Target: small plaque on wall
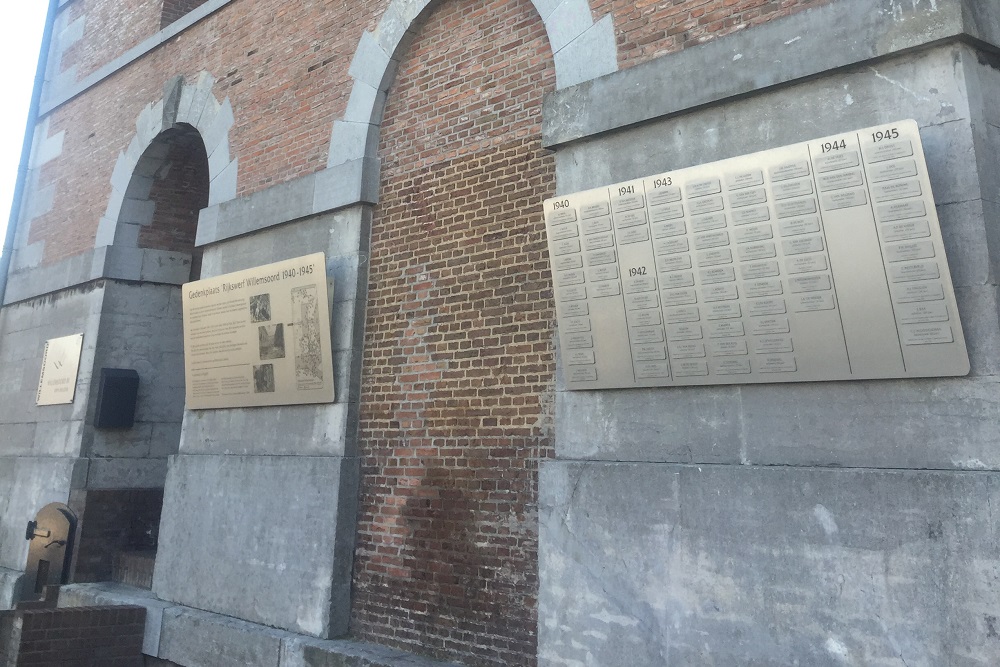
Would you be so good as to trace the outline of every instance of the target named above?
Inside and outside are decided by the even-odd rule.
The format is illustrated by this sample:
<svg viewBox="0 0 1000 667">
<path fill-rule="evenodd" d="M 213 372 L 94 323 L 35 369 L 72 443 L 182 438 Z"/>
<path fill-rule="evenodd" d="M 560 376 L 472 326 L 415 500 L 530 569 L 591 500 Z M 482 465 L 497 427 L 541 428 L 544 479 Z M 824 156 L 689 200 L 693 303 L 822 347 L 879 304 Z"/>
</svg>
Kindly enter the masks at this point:
<svg viewBox="0 0 1000 667">
<path fill-rule="evenodd" d="M 77 334 L 48 340 L 45 345 L 39 382 L 36 397 L 36 406 L 70 404 L 74 402 L 77 378 L 82 350 L 83 334 Z"/>
<path fill-rule="evenodd" d="M 326 403 L 335 400 L 330 323 L 330 306 L 325 254 L 319 253 L 183 285 L 183 307 L 186 408 L 195 409 Z"/>
</svg>

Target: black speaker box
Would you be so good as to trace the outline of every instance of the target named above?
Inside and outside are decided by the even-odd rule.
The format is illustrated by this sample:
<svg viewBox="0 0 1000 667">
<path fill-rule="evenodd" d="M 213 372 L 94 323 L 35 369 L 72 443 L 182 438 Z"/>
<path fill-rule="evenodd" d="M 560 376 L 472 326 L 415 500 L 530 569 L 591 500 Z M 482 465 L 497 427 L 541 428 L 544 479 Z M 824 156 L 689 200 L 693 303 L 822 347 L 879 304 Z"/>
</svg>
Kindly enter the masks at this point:
<svg viewBox="0 0 1000 667">
<path fill-rule="evenodd" d="M 139 378 L 137 371 L 130 369 L 101 368 L 97 400 L 95 422 L 95 428 L 120 429 L 130 429 L 134 424 Z"/>
</svg>

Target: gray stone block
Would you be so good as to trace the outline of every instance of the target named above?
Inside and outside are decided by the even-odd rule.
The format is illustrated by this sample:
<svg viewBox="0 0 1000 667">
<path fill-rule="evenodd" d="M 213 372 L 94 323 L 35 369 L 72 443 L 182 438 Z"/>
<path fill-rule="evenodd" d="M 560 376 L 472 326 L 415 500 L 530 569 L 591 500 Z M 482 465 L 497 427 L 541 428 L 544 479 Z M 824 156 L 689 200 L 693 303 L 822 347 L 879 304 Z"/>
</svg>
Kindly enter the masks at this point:
<svg viewBox="0 0 1000 667">
<path fill-rule="evenodd" d="M 319 640 L 297 637 L 283 641 L 280 667 L 461 667 L 456 663 L 445 663 L 386 647 L 357 641 L 345 640 Z"/>
<path fill-rule="evenodd" d="M 197 245 L 201 246 L 257 231 L 310 215 L 314 188 L 315 177 L 311 175 L 274 186 L 248 196 L 221 203 L 203 210 L 199 222 Z"/>
<path fill-rule="evenodd" d="M 911 469 L 967 469 L 1000 470 L 1000 454 L 995 445 L 1000 434 L 1000 396 L 997 377 L 970 379 L 805 383 L 742 387 L 741 392 L 746 456 L 749 463 L 767 465 L 811 465 Z"/>
<path fill-rule="evenodd" d="M 167 464 L 166 459 L 132 458 L 91 458 L 88 470 L 87 489 L 145 489 L 164 488 L 167 473 Z"/>
<path fill-rule="evenodd" d="M 202 209 L 199 213 L 199 220 L 196 235 L 195 245 L 200 247 L 214 241 L 218 236 L 218 222 L 220 218 L 220 204 Z"/>
<path fill-rule="evenodd" d="M 7 610 L 13 608 L 15 600 L 19 599 L 23 583 L 23 572 L 19 570 L 14 570 L 0 567 L 0 610 Z"/>
<path fill-rule="evenodd" d="M 1000 359 L 996 353 L 1000 346 L 1000 324 L 997 317 L 1000 312 L 997 295 L 997 288 L 994 284 L 978 287 L 955 288 L 956 298 L 967 345 L 971 366 L 971 376 L 1000 376 Z"/>
<path fill-rule="evenodd" d="M 942 104 L 956 108 L 946 116 L 949 121 L 962 120 L 963 90 L 949 73 L 954 62 L 971 56 L 966 48 L 944 46 L 913 56 L 895 58 L 879 63 L 880 79 L 866 67 L 842 71 L 795 85 L 763 91 L 750 97 L 728 100 L 726 104 L 704 107 L 656 120 L 592 140 L 575 142 L 561 148 L 556 156 L 558 192 L 572 192 L 676 169 L 742 155 L 909 117 L 915 118 L 929 142 L 926 152 L 938 202 L 966 201 L 978 186 L 970 151 L 972 144 L 967 122 L 941 122 Z M 925 90 L 917 100 L 906 90 Z M 941 80 L 927 73 L 938 72 Z M 618 79 L 624 72 L 607 78 Z M 619 104 L 608 99 L 608 105 Z"/>
<path fill-rule="evenodd" d="M 379 124 L 382 118 L 386 97 L 385 91 L 379 90 L 361 81 L 356 80 L 352 87 L 350 96 L 343 120 L 354 123 Z"/>
<path fill-rule="evenodd" d="M 992 619 L 1000 594 L 992 583 L 1000 573 L 990 508 L 1000 490 L 996 474 L 846 470 L 766 469 L 736 466 L 687 466 L 547 462 L 542 464 L 540 514 L 539 665 L 628 665 L 636 667 L 671 665 L 783 665 L 906 664 L 910 665 L 989 664 L 998 649 Z"/>
<path fill-rule="evenodd" d="M 344 440 L 347 429 L 347 407 L 342 398 L 341 403 L 317 405 L 300 405 L 259 408 L 237 408 L 222 410 L 204 410 L 186 411 L 184 415 L 180 449 L 183 454 L 286 456 L 345 456 Z"/>
<path fill-rule="evenodd" d="M 553 8 L 549 16 L 543 18 L 552 52 L 557 53 L 589 29 L 593 24 L 589 2 L 581 2 L 577 0 L 565 0 Z"/>
<path fill-rule="evenodd" d="M 127 198 L 123 201 L 119 216 L 118 223 L 129 223 L 137 225 L 147 225 L 151 224 L 155 210 L 155 202 L 147 199 L 140 200 L 136 199 Z"/>
<path fill-rule="evenodd" d="M 228 96 L 220 104 L 217 112 L 210 117 L 203 114 L 199 121 L 198 128 L 211 162 L 211 156 L 223 147 L 229 143 L 228 133 L 235 121 L 232 104 Z M 219 173 L 218 171 L 210 171 L 213 176 Z"/>
<path fill-rule="evenodd" d="M 153 591 L 162 599 L 308 635 L 325 637 L 346 632 L 357 484 L 357 461 L 330 457 L 240 456 L 194 456 L 181 454 L 172 460 L 167 481 Z M 172 659 L 170 653 L 161 650 L 161 657 Z M 165 636 L 169 624 L 165 616 Z"/>
<path fill-rule="evenodd" d="M 622 461 L 643 460 L 694 463 L 739 463 L 741 459 L 742 422 L 739 389 L 734 387 L 706 387 L 708 388 L 640 389 L 623 391 L 571 392 L 556 392 L 556 451 L 560 458 Z"/>
<path fill-rule="evenodd" d="M 114 233 L 113 244 L 119 246 L 124 247 L 135 248 L 139 245 L 138 240 L 143 226 L 138 224 L 120 223 L 115 229 Z M 100 247 L 102 239 L 95 239 L 95 247 Z"/>
<path fill-rule="evenodd" d="M 617 61 L 617 52 L 612 15 L 607 15 L 580 34 L 554 54 L 557 83 L 557 89 L 563 89 L 616 72 L 618 68 Z M 589 5 L 585 9 L 589 14 Z"/>
<path fill-rule="evenodd" d="M 379 126 L 368 123 L 362 123 L 337 120 L 334 125 L 331 137 L 330 152 L 328 159 L 328 167 L 332 168 L 344 164 L 367 158 L 376 158 L 380 130 Z"/>
<path fill-rule="evenodd" d="M 209 156 L 209 173 L 214 175 L 220 173 L 231 162 L 230 155 L 229 143 L 228 139 L 219 142 L 213 151 Z"/>
<path fill-rule="evenodd" d="M 139 279 L 146 282 L 174 285 L 180 285 L 191 280 L 191 253 L 176 252 L 150 249 L 142 249 L 142 259 Z"/>
<path fill-rule="evenodd" d="M 279 665 L 282 641 L 288 637 L 286 633 L 199 610 L 175 606 L 163 610 L 158 657 L 189 667 L 275 667 Z"/>
<path fill-rule="evenodd" d="M 237 189 L 238 158 L 231 161 L 223 170 L 213 177 L 210 185 L 209 202 L 209 206 L 236 198 Z"/>
<path fill-rule="evenodd" d="M 397 0 L 388 6 L 382 16 L 376 29 L 372 34 L 379 47 L 387 54 L 394 56 L 405 51 L 411 42 L 414 36 L 413 30 L 415 18 L 419 12 L 418 7 L 425 7 L 429 3 L 425 0 L 418 2 L 401 2 Z"/>
<path fill-rule="evenodd" d="M 989 204 L 980 200 L 938 206 L 937 208 L 945 250 L 953 283 L 957 287 L 968 287 L 981 286 L 996 282 L 997 273 L 991 260 L 991 250 L 995 248 L 1000 254 L 1000 246 L 988 242 L 988 233 L 995 225 L 991 224 L 984 210 Z M 1000 237 L 996 242 L 1000 244 Z"/>
<path fill-rule="evenodd" d="M 253 234 L 230 239 L 225 242 L 207 247 L 203 259 L 202 277 L 211 277 L 317 252 L 325 251 L 329 258 L 339 257 L 357 252 L 361 230 L 367 215 L 361 206 L 297 220 L 288 226 L 268 228 Z M 335 298 L 349 298 L 346 286 L 335 286 Z"/>
<path fill-rule="evenodd" d="M 933 5 L 919 3 L 911 9 L 895 3 L 892 11 L 873 11 L 868 0 L 840 0 L 688 49 L 622 71 L 614 76 L 601 78 L 553 93 L 546 101 L 543 117 L 543 144 L 553 146 L 621 128 L 839 69 L 966 34 L 965 16 L 973 6 L 991 21 L 1000 10 L 992 4 L 987 8 L 972 0 L 940 0 Z M 923 104 L 917 89 L 907 85 L 910 104 Z M 678 76 L 676 72 L 699 72 L 712 71 L 713 77 Z M 808 117 L 801 103 L 803 98 L 793 108 Z M 827 27 L 821 34 L 815 30 L 818 24 Z M 883 71 L 881 76 L 899 81 Z M 895 85 L 890 80 L 882 80 L 882 84 Z"/>
<path fill-rule="evenodd" d="M 373 35 L 367 31 L 362 34 L 348 71 L 351 77 L 366 84 L 372 88 L 379 90 L 386 89 L 391 78 L 392 71 L 390 54 L 385 51 Z"/>
<path fill-rule="evenodd" d="M 313 207 L 315 212 L 323 212 L 363 203 L 377 204 L 380 161 L 374 158 L 362 158 L 333 164 L 325 170 L 317 173 Z M 365 126 L 371 128 L 373 132 L 378 131 L 376 126 Z"/>
</svg>

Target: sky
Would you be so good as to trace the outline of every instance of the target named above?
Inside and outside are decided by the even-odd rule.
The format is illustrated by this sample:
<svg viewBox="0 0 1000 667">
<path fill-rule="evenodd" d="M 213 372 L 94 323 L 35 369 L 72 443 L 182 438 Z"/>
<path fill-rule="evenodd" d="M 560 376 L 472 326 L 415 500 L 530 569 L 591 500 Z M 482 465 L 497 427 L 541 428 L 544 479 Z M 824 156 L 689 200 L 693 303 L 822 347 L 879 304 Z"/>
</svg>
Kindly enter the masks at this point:
<svg viewBox="0 0 1000 667">
<path fill-rule="evenodd" d="M 4 14 L 4 20 L 0 22 L 0 62 L 4 62 L 4 97 L 6 101 L 0 108 L 0 228 L 5 228 L 9 217 L 34 80 L 35 73 L 48 4 L 48 0 L 19 0 L 7 4 Z"/>
</svg>

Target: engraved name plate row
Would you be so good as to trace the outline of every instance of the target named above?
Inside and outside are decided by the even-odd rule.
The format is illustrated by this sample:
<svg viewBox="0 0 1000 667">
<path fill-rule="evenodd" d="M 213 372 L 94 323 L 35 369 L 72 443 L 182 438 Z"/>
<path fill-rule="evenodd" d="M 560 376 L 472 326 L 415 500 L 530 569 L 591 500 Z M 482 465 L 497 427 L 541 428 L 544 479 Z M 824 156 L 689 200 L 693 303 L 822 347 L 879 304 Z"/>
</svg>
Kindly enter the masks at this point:
<svg viewBox="0 0 1000 667">
<path fill-rule="evenodd" d="M 904 121 L 547 200 L 544 204 L 565 378 L 569 389 L 947 376 L 968 374 L 969 361 L 916 122 Z"/>
</svg>

